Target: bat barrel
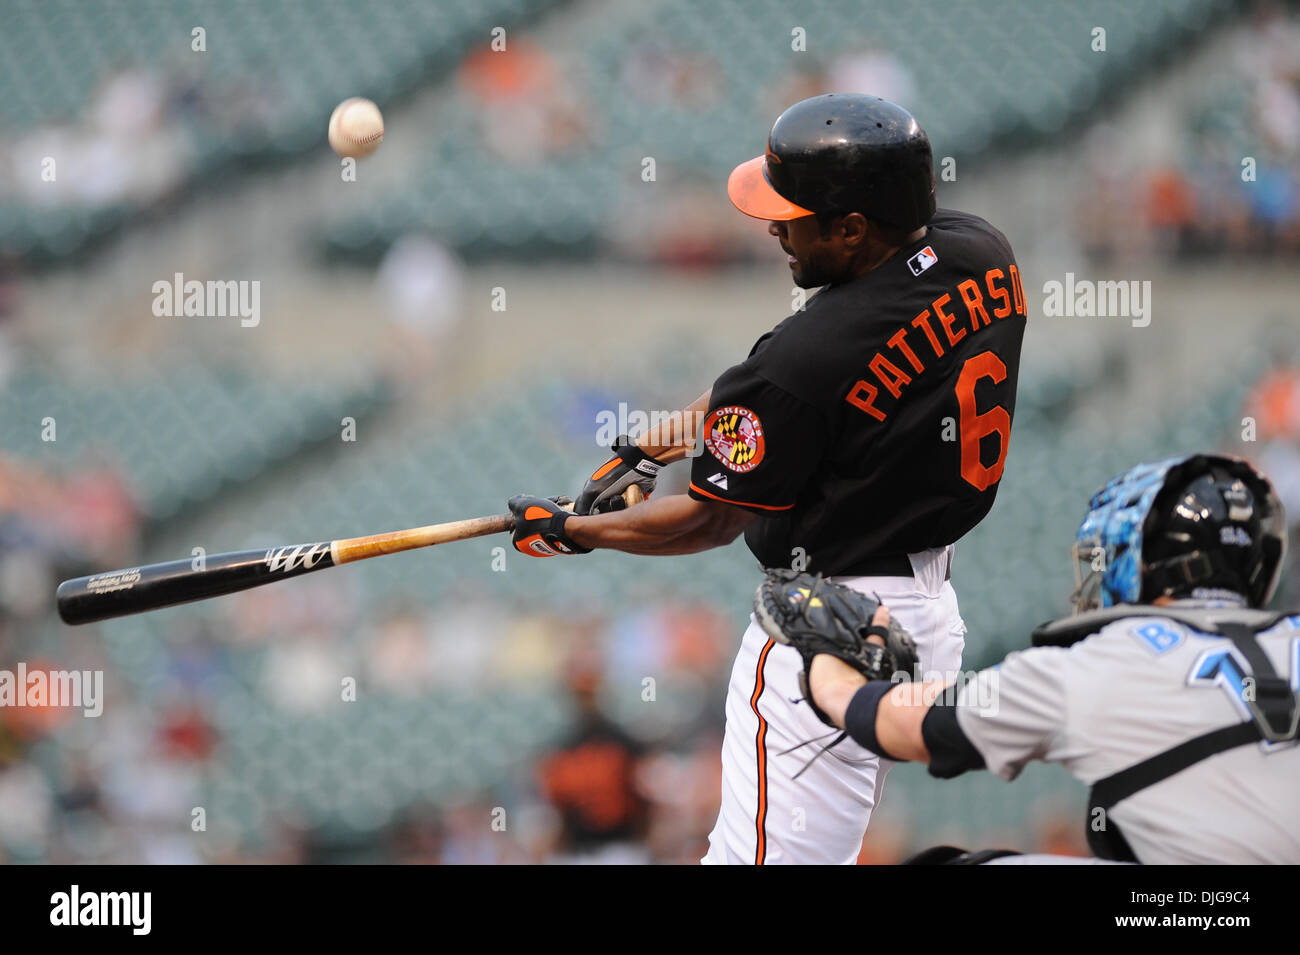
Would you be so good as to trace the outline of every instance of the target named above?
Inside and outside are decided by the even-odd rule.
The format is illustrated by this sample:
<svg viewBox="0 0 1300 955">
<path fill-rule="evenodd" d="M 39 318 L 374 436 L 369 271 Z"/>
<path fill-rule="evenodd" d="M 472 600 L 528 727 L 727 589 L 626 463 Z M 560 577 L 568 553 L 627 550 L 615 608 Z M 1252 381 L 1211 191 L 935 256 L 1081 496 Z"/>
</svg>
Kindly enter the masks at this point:
<svg viewBox="0 0 1300 955">
<path fill-rule="evenodd" d="M 134 567 L 64 581 L 57 589 L 56 604 L 61 620 L 70 625 L 84 624 L 232 593 L 343 563 L 512 530 L 514 518 L 508 513 L 335 541 L 220 554 L 207 557 Z M 629 506 L 643 500 L 639 486 L 631 485 L 623 496 Z"/>
<path fill-rule="evenodd" d="M 64 581 L 56 591 L 56 604 L 61 620 L 70 625 L 83 624 L 237 592 L 276 580 L 292 577 L 333 565 L 329 542 L 286 547 L 244 551 L 123 569 Z"/>
</svg>

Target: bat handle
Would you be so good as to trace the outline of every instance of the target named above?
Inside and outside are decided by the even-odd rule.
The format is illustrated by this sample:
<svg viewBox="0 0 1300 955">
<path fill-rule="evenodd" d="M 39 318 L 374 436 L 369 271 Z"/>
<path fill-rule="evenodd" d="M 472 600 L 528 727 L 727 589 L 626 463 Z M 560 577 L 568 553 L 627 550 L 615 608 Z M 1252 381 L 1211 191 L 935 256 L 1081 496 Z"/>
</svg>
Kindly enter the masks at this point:
<svg viewBox="0 0 1300 955">
<path fill-rule="evenodd" d="M 636 504 L 643 502 L 646 498 L 639 485 L 633 484 L 626 489 L 621 496 L 626 506 L 630 507 Z M 560 497 L 551 499 L 563 507 L 571 512 L 574 508 L 574 501 L 565 495 Z"/>
</svg>

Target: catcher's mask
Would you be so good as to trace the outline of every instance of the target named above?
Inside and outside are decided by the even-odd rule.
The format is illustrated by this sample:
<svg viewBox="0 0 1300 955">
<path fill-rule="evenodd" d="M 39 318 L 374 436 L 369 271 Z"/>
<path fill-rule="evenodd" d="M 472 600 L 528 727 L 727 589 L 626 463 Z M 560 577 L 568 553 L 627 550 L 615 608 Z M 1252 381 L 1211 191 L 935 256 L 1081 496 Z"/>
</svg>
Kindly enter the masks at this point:
<svg viewBox="0 0 1300 955">
<path fill-rule="evenodd" d="M 1197 591 L 1237 595 L 1253 608 L 1266 605 L 1276 589 L 1286 546 L 1285 512 L 1271 483 L 1243 459 L 1213 455 L 1195 455 L 1138 466 L 1110 480 L 1091 500 L 1072 547 L 1076 589 L 1071 599 L 1077 613 L 1121 603 L 1148 603 L 1161 596 L 1187 596 Z"/>
</svg>

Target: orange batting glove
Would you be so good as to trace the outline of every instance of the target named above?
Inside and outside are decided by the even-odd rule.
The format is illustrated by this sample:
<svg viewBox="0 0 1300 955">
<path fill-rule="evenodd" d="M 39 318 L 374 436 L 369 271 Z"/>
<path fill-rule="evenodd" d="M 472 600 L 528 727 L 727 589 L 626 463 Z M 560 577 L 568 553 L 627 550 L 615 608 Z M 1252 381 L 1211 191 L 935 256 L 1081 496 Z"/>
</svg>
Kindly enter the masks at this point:
<svg viewBox="0 0 1300 955">
<path fill-rule="evenodd" d="M 515 519 L 512 541 L 518 551 L 529 556 L 542 557 L 561 555 L 588 554 L 592 550 L 579 545 L 564 535 L 564 524 L 573 514 L 554 500 L 527 495 L 518 495 L 508 500 L 508 505 Z"/>
</svg>

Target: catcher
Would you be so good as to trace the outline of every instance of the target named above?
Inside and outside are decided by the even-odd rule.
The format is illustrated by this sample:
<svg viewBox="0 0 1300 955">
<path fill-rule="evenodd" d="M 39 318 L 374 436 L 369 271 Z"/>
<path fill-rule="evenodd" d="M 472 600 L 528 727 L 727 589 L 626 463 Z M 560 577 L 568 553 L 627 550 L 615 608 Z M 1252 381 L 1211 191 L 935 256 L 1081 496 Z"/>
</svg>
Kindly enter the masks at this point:
<svg viewBox="0 0 1300 955">
<path fill-rule="evenodd" d="M 946 779 L 976 768 L 1013 780 L 1031 759 L 1060 763 L 1091 788 L 1086 830 L 1090 847 L 1099 859 L 1148 863 L 1300 863 L 1300 816 L 1293 810 L 1300 787 L 1300 614 L 1262 611 L 1276 588 L 1285 548 L 1283 511 L 1270 482 L 1240 459 L 1200 455 L 1135 467 L 1110 481 L 1093 498 L 1076 538 L 1075 556 L 1088 562 L 1089 573 L 1077 574 L 1076 615 L 1038 627 L 1030 650 L 1016 652 L 960 687 L 931 682 L 900 684 L 891 674 L 914 663 L 909 641 L 889 620 L 888 610 L 860 593 L 790 571 L 770 573 L 755 598 L 758 620 L 776 638 L 797 648 L 804 658 L 803 685 L 820 718 L 884 759 L 928 762 L 931 775 Z"/>
</svg>

